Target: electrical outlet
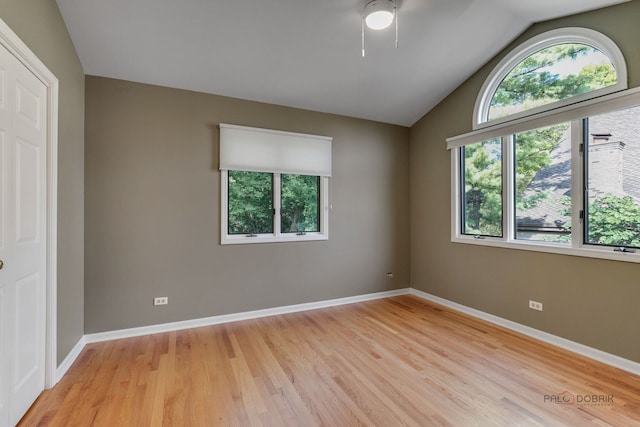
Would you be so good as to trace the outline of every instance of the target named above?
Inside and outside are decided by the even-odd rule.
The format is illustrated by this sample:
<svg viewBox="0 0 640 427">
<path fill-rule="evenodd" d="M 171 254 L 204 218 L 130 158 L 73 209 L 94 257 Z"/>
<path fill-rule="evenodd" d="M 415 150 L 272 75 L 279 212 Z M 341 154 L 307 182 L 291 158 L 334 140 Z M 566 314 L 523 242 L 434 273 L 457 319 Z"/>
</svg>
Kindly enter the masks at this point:
<svg viewBox="0 0 640 427">
<path fill-rule="evenodd" d="M 153 305 L 155 306 L 162 305 L 167 305 L 168 303 L 168 297 L 155 297 L 153 301 Z"/>
<path fill-rule="evenodd" d="M 529 308 L 535 310 L 539 311 L 543 311 L 543 303 L 531 300 L 529 300 Z"/>
<path fill-rule="evenodd" d="M 392 279 L 394 277 L 393 272 L 388 272 L 387 274 L 387 278 Z"/>
</svg>

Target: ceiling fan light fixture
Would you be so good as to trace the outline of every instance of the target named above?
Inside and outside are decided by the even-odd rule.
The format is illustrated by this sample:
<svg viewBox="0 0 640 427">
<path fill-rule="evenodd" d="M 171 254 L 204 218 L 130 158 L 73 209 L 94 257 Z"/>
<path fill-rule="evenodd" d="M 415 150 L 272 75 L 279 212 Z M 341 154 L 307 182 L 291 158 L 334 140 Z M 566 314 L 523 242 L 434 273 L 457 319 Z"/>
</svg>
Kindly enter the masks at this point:
<svg viewBox="0 0 640 427">
<path fill-rule="evenodd" d="M 362 13 L 361 26 L 362 57 L 365 57 L 365 27 L 374 30 L 382 30 L 388 28 L 395 20 L 395 47 L 398 48 L 398 15 L 397 13 L 400 0 L 363 0 L 364 7 L 360 9 Z"/>
<path fill-rule="evenodd" d="M 372 0 L 365 4 L 364 12 L 365 20 L 367 27 L 373 30 L 381 30 L 390 26 L 393 21 L 396 7 L 394 2 L 390 0 Z"/>
</svg>

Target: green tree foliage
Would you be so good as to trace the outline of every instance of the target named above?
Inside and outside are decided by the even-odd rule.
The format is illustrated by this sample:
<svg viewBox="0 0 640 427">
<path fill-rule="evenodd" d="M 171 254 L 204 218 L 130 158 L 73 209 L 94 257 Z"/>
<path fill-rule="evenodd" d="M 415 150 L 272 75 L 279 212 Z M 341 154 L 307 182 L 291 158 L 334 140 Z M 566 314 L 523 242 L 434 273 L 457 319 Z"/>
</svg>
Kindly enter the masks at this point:
<svg viewBox="0 0 640 427">
<path fill-rule="evenodd" d="M 588 65 L 581 69 L 579 74 L 579 78 L 590 80 L 594 88 L 600 88 L 614 85 L 617 81 L 617 76 L 615 71 L 611 64 L 600 64 L 598 65 Z"/>
<path fill-rule="evenodd" d="M 628 196 L 621 197 L 608 194 L 604 196 L 596 198 L 589 206 L 588 215 L 588 243 L 621 246 L 640 247 L 640 206 L 635 202 L 633 198 Z"/>
<path fill-rule="evenodd" d="M 523 209 L 528 209 L 537 205 L 538 202 L 546 197 L 546 193 L 542 192 L 529 196 L 525 196 L 525 190 L 528 188 L 536 174 L 543 168 L 550 166 L 552 160 L 551 155 L 552 150 L 562 141 L 570 124 L 567 123 L 525 132 L 516 135 L 516 148 L 515 152 L 516 160 L 516 202 L 519 207 Z"/>
<path fill-rule="evenodd" d="M 501 147 L 500 138 L 475 144 L 464 147 L 464 167 L 465 209 L 465 233 L 498 236 L 502 236 L 502 176 Z"/>
<path fill-rule="evenodd" d="M 552 72 L 554 65 L 566 60 L 575 60 L 580 57 L 598 52 L 594 48 L 580 44 L 562 44 L 544 49 L 526 58 L 511 71 L 500 84 L 491 102 L 490 120 L 539 105 L 556 101 L 611 85 L 616 82 L 616 74 L 611 64 L 589 65 L 584 67 L 576 74 L 568 74 L 564 76 Z M 502 202 L 501 165 L 496 156 L 494 146 L 485 142 L 464 147 L 465 165 L 465 234 L 501 235 L 502 215 Z M 533 195 L 525 196 L 525 192 L 538 172 L 552 163 L 551 152 L 561 141 L 569 125 L 563 124 L 521 133 L 517 136 L 516 161 L 516 202 L 519 207 L 527 209 L 535 206 L 547 196 L 543 191 Z"/>
<path fill-rule="evenodd" d="M 495 153 L 499 150 L 499 140 L 493 140 L 465 147 L 465 233 L 500 236 L 502 227 L 502 170 L 501 157 Z M 541 192 L 526 196 L 525 192 L 538 171 L 550 165 L 552 160 L 550 152 L 562 141 L 569 124 L 562 124 L 521 133 L 517 135 L 515 152 L 516 160 L 516 204 L 521 209 L 528 209 L 534 207 L 543 199 L 547 197 L 547 193 Z"/>
<path fill-rule="evenodd" d="M 281 177 L 281 224 L 283 232 L 315 232 L 320 231 L 318 221 L 319 217 L 318 204 L 319 194 L 319 177 L 315 176 L 284 174 Z"/>
<path fill-rule="evenodd" d="M 273 212 L 272 201 L 273 175 L 269 173 L 237 171 L 228 171 L 228 225 L 230 234 L 250 234 L 273 233 Z"/>
<path fill-rule="evenodd" d="M 260 172 L 228 171 L 228 225 L 230 234 L 250 234 L 273 233 L 273 174 Z M 298 232 L 319 231 L 319 177 L 302 175 L 281 174 L 281 232 Z"/>
<path fill-rule="evenodd" d="M 589 46 L 578 44 L 561 44 L 544 49 L 528 57 L 511 71 L 500 85 L 493 100 L 491 105 L 511 105 L 529 100 L 544 99 L 551 101 L 556 101 L 611 85 L 617 81 L 615 71 L 610 63 L 595 65 L 588 65 L 582 68 L 578 75 L 570 74 L 564 77 L 551 72 L 557 64 L 568 59 L 575 60 L 580 56 L 596 53 L 597 50 Z"/>
<path fill-rule="evenodd" d="M 539 51 L 528 57 L 516 66 L 505 78 L 499 86 L 491 102 L 490 114 L 492 119 L 552 102 L 560 100 L 615 84 L 616 74 L 611 63 L 584 66 L 577 74 L 570 74 L 562 76 L 558 73 L 554 73 L 558 64 L 570 60 L 575 60 L 579 57 L 597 53 L 597 49 L 590 46 L 579 44 L 560 44 Z"/>
<path fill-rule="evenodd" d="M 498 106 L 521 104 L 528 100 L 549 98 L 554 100 L 563 99 L 557 96 L 571 88 L 575 90 L 576 75 L 571 79 L 571 83 L 568 87 L 558 74 L 552 74 L 549 70 L 553 65 L 567 58 L 576 59 L 578 55 L 587 53 L 590 48 L 584 45 L 564 44 L 544 49 L 528 57 L 516 66 L 505 78 L 499 86 L 491 102 L 491 107 Z"/>
</svg>

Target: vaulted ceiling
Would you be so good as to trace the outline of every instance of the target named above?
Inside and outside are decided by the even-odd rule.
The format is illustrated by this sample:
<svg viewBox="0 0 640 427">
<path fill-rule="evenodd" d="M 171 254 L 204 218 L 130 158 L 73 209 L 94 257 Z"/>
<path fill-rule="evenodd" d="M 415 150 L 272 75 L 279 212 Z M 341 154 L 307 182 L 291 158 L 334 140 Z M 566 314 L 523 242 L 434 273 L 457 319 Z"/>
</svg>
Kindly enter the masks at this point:
<svg viewBox="0 0 640 427">
<path fill-rule="evenodd" d="M 361 56 L 361 11 L 363 3 L 357 0 L 57 0 L 60 9 L 86 74 L 166 86 L 355 117 L 408 126 L 412 125 L 532 23 L 624 2 L 620 0 L 538 0 L 531 2 L 516 0 L 402 0 L 399 5 L 399 47 L 394 49 L 394 29 L 366 32 L 366 58 Z"/>
</svg>

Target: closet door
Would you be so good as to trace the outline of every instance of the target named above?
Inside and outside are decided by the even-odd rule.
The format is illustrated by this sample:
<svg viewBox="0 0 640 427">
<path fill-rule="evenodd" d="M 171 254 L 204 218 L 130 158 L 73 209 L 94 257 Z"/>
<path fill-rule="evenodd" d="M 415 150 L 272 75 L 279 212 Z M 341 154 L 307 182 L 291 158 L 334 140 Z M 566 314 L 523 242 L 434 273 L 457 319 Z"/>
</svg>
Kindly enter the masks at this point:
<svg viewBox="0 0 640 427">
<path fill-rule="evenodd" d="M 46 157 L 47 95 L 45 85 L 8 51 L 0 46 L 0 261 L 0 389 L 0 426 L 16 424 L 43 390 L 45 377 L 46 279 Z"/>
</svg>

